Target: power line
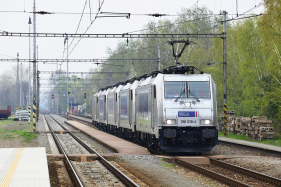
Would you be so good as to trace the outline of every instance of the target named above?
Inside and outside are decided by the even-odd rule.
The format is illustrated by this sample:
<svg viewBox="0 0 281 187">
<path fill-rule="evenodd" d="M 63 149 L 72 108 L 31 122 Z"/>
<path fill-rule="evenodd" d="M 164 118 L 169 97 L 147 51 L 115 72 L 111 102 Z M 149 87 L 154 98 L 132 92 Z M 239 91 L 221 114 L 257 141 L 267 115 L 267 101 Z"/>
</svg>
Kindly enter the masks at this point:
<svg viewBox="0 0 281 187">
<path fill-rule="evenodd" d="M 13 59 L 18 60 L 14 57 L 2 54 L 0 54 L 1 56 L 5 56 L 11 58 L 15 58 Z M 10 60 L 10 59 L 9 58 L 9 60 Z"/>
<path fill-rule="evenodd" d="M 193 21 L 197 21 L 203 19 L 210 18 L 213 16 L 210 16 L 208 17 L 199 18 L 195 19 L 189 20 L 178 22 L 165 25 L 161 26 L 154 27 L 153 29 L 162 28 L 162 27 L 166 27 L 174 25 L 188 22 Z M 150 30 L 148 29 L 144 29 L 135 31 L 127 32 L 129 33 L 133 33 L 143 31 Z"/>
<path fill-rule="evenodd" d="M 98 15 L 100 12 L 101 8 L 103 5 L 105 0 L 103 0 L 99 8 L 97 13 L 96 14 L 95 18 L 94 19 L 91 23 L 87 28 L 83 35 L 81 36 L 80 37 L 80 38 L 76 44 L 75 44 L 74 48 L 72 48 L 71 52 L 67 55 L 70 56 L 72 52 L 76 47 L 81 40 L 83 38 L 84 38 L 85 35 L 89 29 L 95 21 L 96 20 Z M 68 48 L 70 46 L 69 44 Z"/>
<path fill-rule="evenodd" d="M 81 17 L 80 18 L 77 28 L 75 34 L 77 34 L 78 29 L 79 29 L 82 18 L 84 14 L 84 12 L 87 2 L 87 0 L 86 0 L 84 6 Z M 73 44 L 74 39 L 75 38 L 73 38 L 68 47 L 71 46 L 72 42 Z"/>
<path fill-rule="evenodd" d="M 261 16 L 264 15 L 260 13 L 260 14 L 250 16 L 246 17 L 239 18 L 233 19 L 235 18 L 228 20 L 226 20 L 226 22 L 231 21 L 236 21 L 241 19 L 245 19 L 255 17 Z M 223 22 L 222 20 L 221 22 Z"/>
</svg>

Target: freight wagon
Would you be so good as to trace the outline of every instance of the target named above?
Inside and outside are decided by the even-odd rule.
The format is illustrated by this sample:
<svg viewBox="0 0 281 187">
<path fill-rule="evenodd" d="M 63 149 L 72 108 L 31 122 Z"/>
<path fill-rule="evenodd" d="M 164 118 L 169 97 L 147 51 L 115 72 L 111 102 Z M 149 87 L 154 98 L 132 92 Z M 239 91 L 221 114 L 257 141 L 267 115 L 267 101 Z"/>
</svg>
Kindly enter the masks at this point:
<svg viewBox="0 0 281 187">
<path fill-rule="evenodd" d="M 0 119 L 3 118 L 4 119 L 8 119 L 9 116 L 11 116 L 11 106 L 7 106 L 7 109 L 2 110 L 4 109 L 0 109 Z"/>
</svg>

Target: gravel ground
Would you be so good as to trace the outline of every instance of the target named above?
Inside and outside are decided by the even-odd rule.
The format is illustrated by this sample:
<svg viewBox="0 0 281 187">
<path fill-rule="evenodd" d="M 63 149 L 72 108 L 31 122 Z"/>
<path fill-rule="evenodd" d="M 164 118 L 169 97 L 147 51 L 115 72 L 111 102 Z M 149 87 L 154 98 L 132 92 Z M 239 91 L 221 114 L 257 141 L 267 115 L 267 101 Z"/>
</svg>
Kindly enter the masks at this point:
<svg viewBox="0 0 281 187">
<path fill-rule="evenodd" d="M 51 115 L 54 117 L 59 121 L 62 123 L 64 123 L 67 119 L 62 117 L 58 115 Z"/>
<path fill-rule="evenodd" d="M 52 153 L 49 142 L 47 135 L 48 134 L 43 133 L 39 133 L 45 131 L 46 131 L 44 122 L 43 121 L 43 116 L 41 113 L 39 116 L 39 119 L 37 123 L 36 124 L 36 130 L 39 131 L 38 138 L 38 142 L 40 147 L 45 147 L 46 149 L 46 153 L 48 154 L 52 154 Z"/>
<path fill-rule="evenodd" d="M 122 167 L 139 179 L 148 186 L 154 187 L 158 186 L 165 187 L 171 187 L 175 186 L 180 187 L 185 187 L 190 186 L 195 187 L 199 187 L 204 186 L 199 183 L 188 177 L 187 176 L 175 171 L 174 166 L 165 162 L 158 158 L 153 156 L 135 156 L 128 155 L 124 156 L 120 156 L 112 158 L 114 162 L 111 162 L 114 164 L 115 162 Z"/>
<path fill-rule="evenodd" d="M 210 170 L 228 177 L 233 179 L 237 181 L 239 181 L 252 186 L 259 187 L 275 187 L 275 185 L 272 185 L 266 182 L 264 182 L 252 177 L 250 177 L 247 175 L 241 174 L 228 169 L 223 168 L 213 164 L 209 165 L 201 165 L 201 166 Z"/>
<path fill-rule="evenodd" d="M 103 154 L 115 153 L 117 152 L 112 149 L 96 141 L 95 140 L 84 133 L 72 133 L 74 134 L 85 143 L 90 147 L 97 151 L 98 153 Z"/>
<path fill-rule="evenodd" d="M 49 174 L 51 187 L 72 187 L 74 186 L 72 183 L 71 179 L 70 179 L 66 169 L 64 166 L 64 163 L 61 161 L 53 161 L 52 158 L 48 158 L 48 162 Z"/>
<path fill-rule="evenodd" d="M 224 159 L 223 161 L 236 165 L 253 170 L 259 172 L 281 179 L 281 158 L 271 157 L 260 157 L 256 158 L 240 158 Z"/>
<path fill-rule="evenodd" d="M 262 156 L 267 156 L 269 155 L 267 151 L 266 150 L 264 151 L 253 148 L 244 147 L 242 146 L 225 143 L 221 143 L 220 141 L 219 145 L 215 146 L 214 150 L 213 148 L 209 153 L 203 153 L 203 156 L 220 155 L 245 155 Z M 273 154 L 272 156 L 274 156 Z"/>
<path fill-rule="evenodd" d="M 79 176 L 82 180 L 84 185 L 88 187 L 94 187 L 92 186 L 98 187 L 111 186 L 118 187 L 122 187 L 126 186 L 109 171 L 98 161 L 88 162 L 79 162 L 71 161 L 71 162 L 75 168 L 76 172 L 77 171 Z"/>
<path fill-rule="evenodd" d="M 91 154 L 81 145 L 72 137 L 68 134 L 57 134 L 57 136 L 59 139 L 62 145 L 64 150 L 65 150 L 67 154 Z"/>
<path fill-rule="evenodd" d="M 49 123 L 55 132 L 56 131 L 64 131 L 64 129 L 55 122 L 51 117 L 46 115 L 45 117 L 46 119 Z"/>
<path fill-rule="evenodd" d="M 90 147 L 97 151 L 98 153 L 103 154 L 115 153 L 117 152 L 107 146 L 102 144 L 97 141 L 96 141 L 92 138 L 86 134 L 82 132 L 73 132 L 73 134 L 74 134 L 85 143 Z M 78 129 L 72 126 L 65 123 L 64 124 L 65 119 L 57 115 L 53 115 L 56 119 L 62 123 L 64 127 L 71 131 L 77 131 Z"/>
</svg>

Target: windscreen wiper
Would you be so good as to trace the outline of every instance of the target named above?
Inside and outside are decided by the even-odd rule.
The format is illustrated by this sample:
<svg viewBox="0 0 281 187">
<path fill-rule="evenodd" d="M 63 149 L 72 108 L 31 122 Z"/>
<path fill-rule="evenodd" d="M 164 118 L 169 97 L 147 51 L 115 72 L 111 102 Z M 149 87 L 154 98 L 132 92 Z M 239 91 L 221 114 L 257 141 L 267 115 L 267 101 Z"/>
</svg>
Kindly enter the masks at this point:
<svg viewBox="0 0 281 187">
<path fill-rule="evenodd" d="M 185 94 L 185 89 L 183 89 L 179 96 L 178 96 L 174 102 L 177 102 L 180 97 L 181 97 L 184 92 Z"/>
<path fill-rule="evenodd" d="M 198 96 L 197 98 L 195 94 L 193 94 L 189 89 L 189 93 L 191 93 L 195 98 L 197 102 L 200 102 L 200 99 L 199 101 Z"/>
</svg>

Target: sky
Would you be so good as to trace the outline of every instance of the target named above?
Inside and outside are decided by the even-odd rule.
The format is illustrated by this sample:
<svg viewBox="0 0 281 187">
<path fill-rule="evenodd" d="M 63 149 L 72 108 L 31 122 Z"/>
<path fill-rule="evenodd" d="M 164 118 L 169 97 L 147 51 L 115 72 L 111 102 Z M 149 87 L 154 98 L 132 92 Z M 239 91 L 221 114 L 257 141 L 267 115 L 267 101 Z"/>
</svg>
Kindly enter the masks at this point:
<svg viewBox="0 0 281 187">
<path fill-rule="evenodd" d="M 236 14 L 236 0 L 140 0 L 105 0 L 100 12 L 118 12 L 136 14 L 150 14 L 157 13 L 175 15 L 183 8 L 189 8 L 197 2 L 199 7 L 204 5 L 217 14 L 224 9 L 230 14 Z M 36 0 L 36 11 L 45 11 L 55 13 L 46 15 L 36 15 L 36 33 L 75 33 L 84 7 L 85 1 L 81 0 Z M 31 32 L 33 32 L 33 15 L 32 13 L 34 0 L 0 0 L 0 33 L 4 31 L 28 33 L 29 29 L 28 18 L 32 18 Z M 97 18 L 88 31 L 87 34 L 120 34 L 143 29 L 145 24 L 151 21 L 157 21 L 160 19 L 169 19 L 173 20 L 177 16 L 172 16 L 157 18 L 141 15 L 132 15 L 130 19 L 122 18 Z M 108 47 L 114 49 L 120 39 L 93 39 L 83 38 L 69 56 L 70 59 L 87 59 L 106 58 L 106 51 Z M 0 58 L 5 59 L 16 58 L 18 52 L 20 58 L 29 59 L 29 38 L 25 37 L 6 37 L 0 36 Z M 37 38 L 38 54 L 38 59 L 62 59 L 64 48 L 64 38 Z M 263 0 L 238 0 L 238 14 L 242 13 L 258 5 Z M 98 65 L 81 63 L 69 63 L 69 72 L 87 72 L 91 68 L 96 68 Z M 87 0 L 87 5 L 84 12 L 89 13 L 91 9 L 93 18 L 99 7 L 98 3 L 104 0 Z M 85 14 L 81 20 L 81 23 L 77 33 L 84 33 L 90 24 L 90 14 Z M 39 63 L 39 71 L 54 71 L 58 68 L 56 64 L 47 64 Z M 0 62 L 1 66 L 0 70 L 0 74 L 11 69 L 11 66 L 17 64 L 14 62 Z M 265 9 L 261 6 L 252 12 L 259 14 Z M 69 48 L 69 53 L 77 42 L 76 39 Z M 63 63 L 62 69 L 66 71 L 66 63 Z M 66 13 L 80 13 L 78 14 L 64 14 Z M 28 67 L 28 62 L 23 64 Z M 66 58 L 66 50 L 63 57 Z M 49 75 L 42 75 L 43 78 Z M 20 11 L 18 12 L 8 12 L 10 11 Z M 69 38 L 69 43 L 73 39 Z"/>
</svg>

